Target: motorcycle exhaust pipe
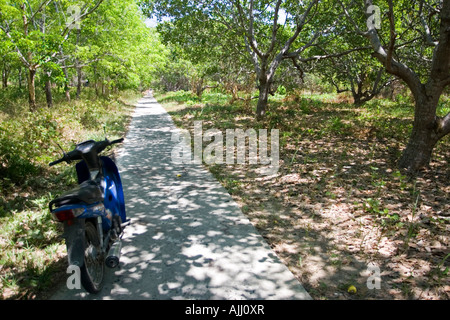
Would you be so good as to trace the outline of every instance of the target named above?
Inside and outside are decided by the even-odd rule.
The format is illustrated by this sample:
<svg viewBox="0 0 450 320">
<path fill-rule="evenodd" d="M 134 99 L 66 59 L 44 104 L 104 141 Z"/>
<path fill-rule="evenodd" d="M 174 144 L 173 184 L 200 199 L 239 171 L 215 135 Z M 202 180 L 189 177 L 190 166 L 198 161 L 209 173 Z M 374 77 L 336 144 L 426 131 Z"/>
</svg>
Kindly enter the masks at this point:
<svg viewBox="0 0 450 320">
<path fill-rule="evenodd" d="M 122 248 L 122 243 L 120 239 L 113 243 L 108 253 L 108 255 L 105 261 L 106 266 L 110 268 L 115 268 L 119 265 L 121 246 Z"/>
</svg>

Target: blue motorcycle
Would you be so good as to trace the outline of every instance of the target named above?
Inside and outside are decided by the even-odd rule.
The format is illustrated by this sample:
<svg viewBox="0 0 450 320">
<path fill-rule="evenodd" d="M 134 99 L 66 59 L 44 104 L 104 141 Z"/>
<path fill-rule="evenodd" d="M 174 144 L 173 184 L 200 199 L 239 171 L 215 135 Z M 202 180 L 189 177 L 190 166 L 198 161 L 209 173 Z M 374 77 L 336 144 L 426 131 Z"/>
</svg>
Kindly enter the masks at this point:
<svg viewBox="0 0 450 320">
<path fill-rule="evenodd" d="M 121 239 L 125 227 L 129 222 L 126 217 L 124 195 L 121 180 L 118 169 L 113 160 L 109 157 L 98 155 L 109 146 L 123 142 L 124 138 L 112 141 L 107 140 L 99 141 L 89 140 L 76 145 L 75 149 L 67 153 L 60 159 L 48 164 L 52 166 L 64 161 L 70 164 L 73 161 L 82 160 L 76 164 L 76 169 L 79 187 L 64 194 L 48 203 L 50 210 L 55 220 L 64 224 L 64 236 L 66 242 L 69 266 L 76 266 L 80 272 L 81 283 L 88 293 L 97 293 L 102 289 L 104 276 L 105 265 L 111 268 L 117 267 L 119 263 L 121 246 Z"/>
</svg>

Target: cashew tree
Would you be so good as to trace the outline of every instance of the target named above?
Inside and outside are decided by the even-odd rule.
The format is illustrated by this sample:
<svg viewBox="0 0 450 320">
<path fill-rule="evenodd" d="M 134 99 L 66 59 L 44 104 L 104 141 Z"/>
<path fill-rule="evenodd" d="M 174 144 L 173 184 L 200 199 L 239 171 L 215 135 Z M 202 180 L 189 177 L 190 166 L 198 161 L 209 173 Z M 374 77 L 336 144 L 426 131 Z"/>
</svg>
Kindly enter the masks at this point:
<svg viewBox="0 0 450 320">
<path fill-rule="evenodd" d="M 380 1 L 364 0 L 365 7 L 352 1 L 339 1 L 343 11 L 353 27 L 354 32 L 365 39 L 372 48 L 371 55 L 383 65 L 386 71 L 404 81 L 414 98 L 415 106 L 413 127 L 409 140 L 398 163 L 399 167 L 407 169 L 411 172 L 416 172 L 429 164 L 434 147 L 442 138 L 450 133 L 450 113 L 443 115 L 438 115 L 437 108 L 443 92 L 450 84 L 450 0 L 424 0 L 402 1 Z"/>
<path fill-rule="evenodd" d="M 263 118 L 267 109 L 269 95 L 279 66 L 286 60 L 295 62 L 300 58 L 304 58 L 307 54 L 308 49 L 316 45 L 321 37 L 332 37 L 332 32 L 333 25 L 338 18 L 335 2 L 325 0 L 291 1 L 278 0 L 274 1 L 262 0 L 211 0 L 205 1 L 169 0 L 158 0 L 154 1 L 141 1 L 142 6 L 148 14 L 167 18 L 175 25 L 177 21 L 182 21 L 190 20 L 193 27 L 188 35 L 195 34 L 195 26 L 200 24 L 204 27 L 221 25 L 219 37 L 226 38 L 235 43 L 234 47 L 244 53 L 253 66 L 259 94 L 256 109 L 256 119 Z M 205 42 L 193 41 L 185 45 L 199 45 L 201 49 L 206 50 L 208 43 L 213 44 L 215 42 Z"/>
<path fill-rule="evenodd" d="M 31 0 L 27 1 L 13 0 L 15 1 L 0 2 L 0 29 L 4 34 L 13 47 L 23 65 L 28 71 L 28 86 L 29 106 L 31 111 L 35 111 L 36 105 L 35 80 L 37 71 L 55 58 L 60 52 L 61 45 L 65 43 L 74 29 L 78 29 L 83 20 L 85 19 L 97 9 L 104 0 L 84 1 Z"/>
</svg>

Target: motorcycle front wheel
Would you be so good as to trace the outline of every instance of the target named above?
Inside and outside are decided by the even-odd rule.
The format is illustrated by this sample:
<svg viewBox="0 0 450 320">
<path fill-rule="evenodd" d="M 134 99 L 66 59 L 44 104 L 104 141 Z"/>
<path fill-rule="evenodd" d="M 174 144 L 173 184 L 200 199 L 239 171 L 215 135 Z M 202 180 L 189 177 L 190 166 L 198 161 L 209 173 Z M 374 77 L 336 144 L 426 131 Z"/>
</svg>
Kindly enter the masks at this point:
<svg viewBox="0 0 450 320">
<path fill-rule="evenodd" d="M 86 291 L 90 293 L 97 293 L 101 291 L 103 285 L 104 271 L 104 262 L 99 235 L 95 226 L 92 222 L 88 221 L 85 225 L 85 240 L 84 263 L 80 269 L 81 273 L 81 282 Z"/>
</svg>

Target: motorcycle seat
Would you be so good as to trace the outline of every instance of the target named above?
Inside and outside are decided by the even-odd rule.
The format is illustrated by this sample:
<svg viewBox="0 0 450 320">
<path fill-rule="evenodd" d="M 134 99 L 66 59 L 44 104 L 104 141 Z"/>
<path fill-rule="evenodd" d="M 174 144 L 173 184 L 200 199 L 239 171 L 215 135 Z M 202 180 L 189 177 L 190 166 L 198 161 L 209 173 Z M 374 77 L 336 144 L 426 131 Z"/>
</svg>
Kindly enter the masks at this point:
<svg viewBox="0 0 450 320">
<path fill-rule="evenodd" d="M 51 201 L 49 205 L 50 205 L 50 211 L 54 205 L 57 208 L 64 205 L 75 204 L 80 203 L 88 205 L 103 201 L 103 194 L 101 189 L 97 182 L 92 180 L 88 180 L 83 182 L 76 188 L 65 193 L 59 197 Z"/>
</svg>

